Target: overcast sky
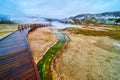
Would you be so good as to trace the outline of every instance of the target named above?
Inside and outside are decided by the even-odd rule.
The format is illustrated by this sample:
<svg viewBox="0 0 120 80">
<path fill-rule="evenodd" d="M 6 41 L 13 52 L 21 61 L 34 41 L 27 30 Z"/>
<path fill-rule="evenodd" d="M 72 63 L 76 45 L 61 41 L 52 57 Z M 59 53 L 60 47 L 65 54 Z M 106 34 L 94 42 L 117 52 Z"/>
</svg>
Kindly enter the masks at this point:
<svg viewBox="0 0 120 80">
<path fill-rule="evenodd" d="M 66 17 L 75 15 L 85 13 L 98 13 L 112 11 L 120 11 L 120 0 L 0 0 L 0 14 L 15 15 L 21 16 L 25 15 L 30 16 L 38 16 L 42 17 L 59 18 L 64 18 Z"/>
</svg>

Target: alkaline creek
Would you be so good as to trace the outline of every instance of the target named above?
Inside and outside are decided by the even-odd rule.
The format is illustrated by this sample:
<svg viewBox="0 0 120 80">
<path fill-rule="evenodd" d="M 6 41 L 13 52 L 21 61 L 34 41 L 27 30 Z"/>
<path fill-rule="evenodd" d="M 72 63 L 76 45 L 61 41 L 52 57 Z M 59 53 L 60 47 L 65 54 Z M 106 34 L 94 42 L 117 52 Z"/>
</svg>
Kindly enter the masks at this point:
<svg viewBox="0 0 120 80">
<path fill-rule="evenodd" d="M 68 37 L 64 34 L 57 31 L 59 30 L 55 29 L 54 30 L 54 34 L 59 38 L 57 42 L 49 49 L 43 57 L 38 63 L 37 65 L 38 69 L 39 72 L 42 79 L 43 80 L 53 80 L 53 77 L 51 68 L 52 62 L 54 58 L 56 55 L 57 51 L 59 51 L 62 47 L 64 43 L 68 40 Z"/>
</svg>

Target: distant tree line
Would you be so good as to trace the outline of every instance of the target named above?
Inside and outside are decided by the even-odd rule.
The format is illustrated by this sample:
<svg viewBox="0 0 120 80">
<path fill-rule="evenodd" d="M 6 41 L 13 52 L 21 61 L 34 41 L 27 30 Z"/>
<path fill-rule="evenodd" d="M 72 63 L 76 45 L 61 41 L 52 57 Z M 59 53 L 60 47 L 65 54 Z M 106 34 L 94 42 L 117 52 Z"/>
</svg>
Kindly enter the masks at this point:
<svg viewBox="0 0 120 80">
<path fill-rule="evenodd" d="M 120 22 L 120 18 L 118 19 L 111 18 L 107 20 L 108 19 L 104 20 L 106 19 L 98 19 L 92 18 L 88 20 L 86 19 L 81 19 L 81 20 L 74 18 L 72 18 L 72 21 L 65 22 L 61 22 L 64 23 L 77 24 L 119 24 Z"/>
<path fill-rule="evenodd" d="M 117 18 L 115 22 L 117 23 L 120 23 L 120 17 L 118 20 Z"/>
<path fill-rule="evenodd" d="M 0 17 L 0 24 L 14 24 L 13 20 L 12 22 L 8 17 Z"/>
</svg>

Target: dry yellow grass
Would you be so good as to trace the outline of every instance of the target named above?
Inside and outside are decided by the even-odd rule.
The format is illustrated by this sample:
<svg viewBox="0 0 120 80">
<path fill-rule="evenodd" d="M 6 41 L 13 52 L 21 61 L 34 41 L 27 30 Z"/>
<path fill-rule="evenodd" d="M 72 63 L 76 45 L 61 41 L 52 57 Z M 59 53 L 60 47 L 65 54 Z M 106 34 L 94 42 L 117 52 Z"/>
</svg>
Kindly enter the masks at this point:
<svg viewBox="0 0 120 80">
<path fill-rule="evenodd" d="M 17 30 L 17 25 L 15 24 L 0 24 L 0 39 L 8 35 L 16 30 Z"/>
<path fill-rule="evenodd" d="M 71 40 L 69 43 L 68 48 L 66 51 L 56 56 L 54 67 L 54 71 L 56 75 L 57 79 L 58 80 L 119 80 L 120 78 L 120 41 L 112 39 L 111 39 L 108 37 L 91 36 L 87 36 L 80 34 L 71 34 L 68 32 L 64 32 L 67 33 Z"/>
<path fill-rule="evenodd" d="M 55 42 L 56 42 L 57 38 L 55 37 L 53 33 L 53 29 L 51 28 L 40 28 L 36 29 L 36 30 L 29 33 L 27 39 L 28 37 L 28 39 L 32 53 L 36 63 L 41 59 L 42 59 L 42 58 L 44 55 L 47 49 Z"/>
</svg>

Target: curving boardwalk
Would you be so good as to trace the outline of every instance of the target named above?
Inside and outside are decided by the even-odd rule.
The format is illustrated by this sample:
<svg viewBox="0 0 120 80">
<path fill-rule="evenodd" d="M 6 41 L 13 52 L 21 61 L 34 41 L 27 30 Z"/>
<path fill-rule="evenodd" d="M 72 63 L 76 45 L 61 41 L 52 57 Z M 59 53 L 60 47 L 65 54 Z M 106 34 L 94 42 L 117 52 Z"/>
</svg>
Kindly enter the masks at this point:
<svg viewBox="0 0 120 80">
<path fill-rule="evenodd" d="M 0 80 L 40 80 L 40 77 L 36 66 L 33 59 L 30 49 L 27 42 L 26 37 L 30 29 L 31 28 L 27 28 L 23 30 L 18 30 L 1 40 L 0 41 Z"/>
</svg>

